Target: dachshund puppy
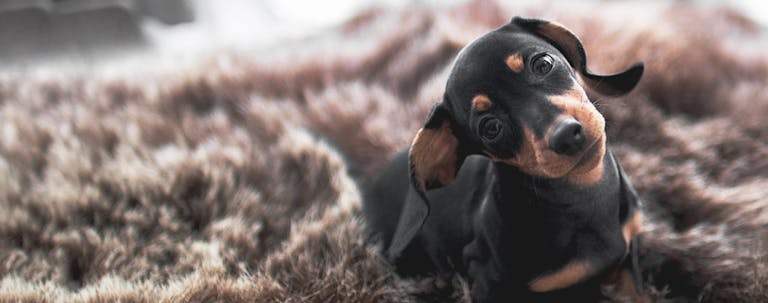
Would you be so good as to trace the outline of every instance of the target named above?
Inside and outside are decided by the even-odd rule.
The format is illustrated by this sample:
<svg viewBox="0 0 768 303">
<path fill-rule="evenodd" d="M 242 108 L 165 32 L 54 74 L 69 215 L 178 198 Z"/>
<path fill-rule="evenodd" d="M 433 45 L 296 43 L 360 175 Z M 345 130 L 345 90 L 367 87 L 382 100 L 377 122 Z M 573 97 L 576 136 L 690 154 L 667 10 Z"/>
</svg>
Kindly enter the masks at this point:
<svg viewBox="0 0 768 303">
<path fill-rule="evenodd" d="M 591 302 L 603 300 L 606 286 L 628 301 L 644 301 L 638 268 L 635 236 L 639 232 L 641 217 L 637 195 L 606 142 L 605 120 L 590 101 L 579 81 L 596 93 L 607 96 L 623 96 L 635 87 L 644 72 L 641 62 L 615 75 L 596 75 L 587 68 L 584 47 L 573 33 L 557 23 L 516 17 L 509 23 L 473 41 L 459 53 L 447 82 L 443 100 L 434 106 L 423 127 L 417 133 L 409 150 L 397 154 L 365 190 L 364 214 L 370 234 L 383 244 L 386 256 L 402 275 L 436 275 L 447 279 L 456 273 L 467 279 L 472 302 Z"/>
</svg>

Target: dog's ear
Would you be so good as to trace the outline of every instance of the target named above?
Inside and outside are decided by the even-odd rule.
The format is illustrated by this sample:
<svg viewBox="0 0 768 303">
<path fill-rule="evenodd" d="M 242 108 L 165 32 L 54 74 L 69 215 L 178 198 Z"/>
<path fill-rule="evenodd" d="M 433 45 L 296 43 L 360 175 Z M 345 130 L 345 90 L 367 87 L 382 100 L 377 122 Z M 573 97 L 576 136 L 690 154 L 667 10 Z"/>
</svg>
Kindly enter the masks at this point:
<svg viewBox="0 0 768 303">
<path fill-rule="evenodd" d="M 409 167 L 410 189 L 388 253 L 390 258 L 396 259 L 413 239 L 420 229 L 429 213 L 430 204 L 426 196 L 426 190 L 443 187 L 453 182 L 457 171 L 466 154 L 461 151 L 458 137 L 454 134 L 452 118 L 445 102 L 440 102 L 433 107 L 424 126 L 417 132 L 409 151 Z"/>
<path fill-rule="evenodd" d="M 453 131 L 453 122 L 445 102 L 440 102 L 432 108 L 423 127 L 419 130 L 414 138 L 409 151 L 409 166 L 413 185 L 422 191 L 430 189 L 442 187 L 451 183 L 454 179 L 457 168 L 459 142 Z"/>
<path fill-rule="evenodd" d="M 635 63 L 622 72 L 610 75 L 598 75 L 591 72 L 587 67 L 585 50 L 581 42 L 575 34 L 560 24 L 543 20 L 515 17 L 512 21 L 513 24 L 546 40 L 555 46 L 566 58 L 572 67 L 580 73 L 585 84 L 598 93 L 608 96 L 618 96 L 626 94 L 632 90 L 640 80 L 644 70 L 644 66 L 642 62 Z"/>
</svg>

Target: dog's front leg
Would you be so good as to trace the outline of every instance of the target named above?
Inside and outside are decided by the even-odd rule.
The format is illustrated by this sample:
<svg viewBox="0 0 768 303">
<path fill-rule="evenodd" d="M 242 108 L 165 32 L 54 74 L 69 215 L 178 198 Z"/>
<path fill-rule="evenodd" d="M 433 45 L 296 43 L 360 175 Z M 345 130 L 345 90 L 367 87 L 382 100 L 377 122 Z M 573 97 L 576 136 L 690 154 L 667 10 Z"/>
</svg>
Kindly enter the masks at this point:
<svg viewBox="0 0 768 303">
<path fill-rule="evenodd" d="M 497 302 L 503 298 L 502 291 L 505 291 L 503 286 L 500 285 L 498 280 L 500 276 L 499 270 L 486 246 L 479 243 L 475 240 L 465 247 L 463 251 L 464 260 L 467 267 L 467 275 L 471 300 L 474 303 Z"/>
<path fill-rule="evenodd" d="M 494 283 L 490 277 L 489 273 L 488 262 L 482 262 L 478 260 L 472 260 L 468 265 L 468 274 L 470 289 L 470 296 L 473 303 L 495 302 L 497 296 L 493 293 L 494 287 L 492 286 Z"/>
<path fill-rule="evenodd" d="M 603 283 L 604 291 L 613 299 L 620 302 L 647 303 L 652 301 L 648 294 L 644 290 L 640 271 L 637 258 L 638 258 L 637 238 L 631 240 L 629 247 L 629 252 L 622 264 L 615 272 L 611 273 Z"/>
</svg>

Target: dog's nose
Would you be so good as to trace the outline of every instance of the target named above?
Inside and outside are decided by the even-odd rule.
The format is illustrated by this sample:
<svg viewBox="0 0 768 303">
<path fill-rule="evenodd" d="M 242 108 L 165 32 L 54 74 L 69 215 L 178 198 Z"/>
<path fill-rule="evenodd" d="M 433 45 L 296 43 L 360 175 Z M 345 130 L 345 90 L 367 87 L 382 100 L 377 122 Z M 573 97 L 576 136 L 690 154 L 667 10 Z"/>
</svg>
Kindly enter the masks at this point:
<svg viewBox="0 0 768 303">
<path fill-rule="evenodd" d="M 574 155 L 583 149 L 586 140 L 582 125 L 578 121 L 573 118 L 568 118 L 561 121 L 553 130 L 548 141 L 550 149 L 559 154 L 570 155 Z"/>
</svg>

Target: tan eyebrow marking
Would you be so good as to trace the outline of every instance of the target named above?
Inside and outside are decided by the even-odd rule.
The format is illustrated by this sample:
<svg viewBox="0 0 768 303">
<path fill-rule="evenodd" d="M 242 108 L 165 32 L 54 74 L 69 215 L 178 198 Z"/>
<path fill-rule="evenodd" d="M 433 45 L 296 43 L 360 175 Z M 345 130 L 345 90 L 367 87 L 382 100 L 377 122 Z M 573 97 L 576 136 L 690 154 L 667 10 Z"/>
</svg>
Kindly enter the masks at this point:
<svg viewBox="0 0 768 303">
<path fill-rule="evenodd" d="M 488 110 L 491 106 L 493 102 L 486 96 L 481 94 L 476 96 L 475 96 L 472 101 L 472 108 L 477 111 L 484 111 Z"/>
<path fill-rule="evenodd" d="M 517 73 L 519 73 L 523 70 L 524 66 L 524 62 L 522 57 L 521 55 L 516 53 L 509 56 L 505 61 L 508 67 L 513 71 Z"/>
</svg>

